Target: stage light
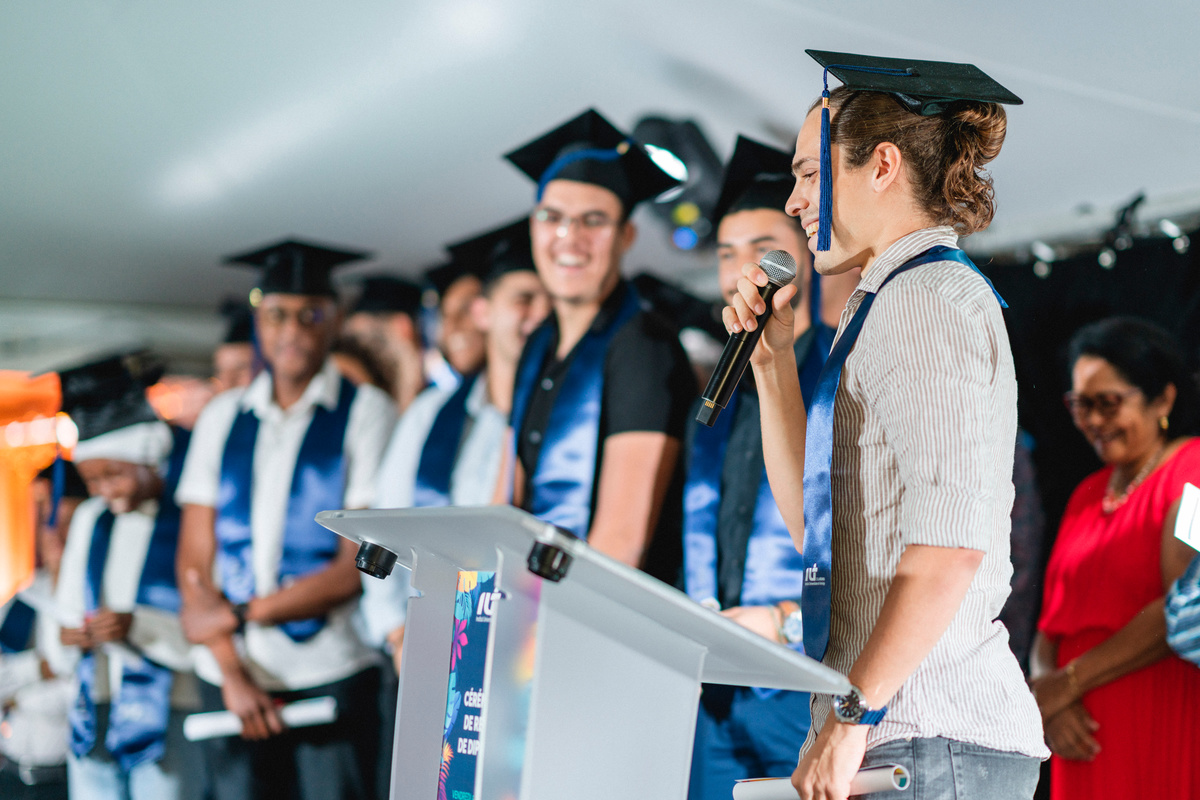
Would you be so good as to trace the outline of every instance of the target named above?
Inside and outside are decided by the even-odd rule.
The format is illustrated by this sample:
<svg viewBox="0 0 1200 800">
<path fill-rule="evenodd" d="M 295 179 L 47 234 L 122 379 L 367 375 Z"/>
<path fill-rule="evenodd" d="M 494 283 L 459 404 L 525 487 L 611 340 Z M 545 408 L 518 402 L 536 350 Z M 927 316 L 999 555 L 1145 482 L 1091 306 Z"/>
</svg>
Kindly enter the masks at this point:
<svg viewBox="0 0 1200 800">
<path fill-rule="evenodd" d="M 709 215 L 719 196 L 722 164 L 697 124 L 691 120 L 674 120 L 656 116 L 646 116 L 637 122 L 633 130 L 633 138 L 645 147 L 648 153 L 658 166 L 682 183 L 679 187 L 661 195 L 648 208 L 671 226 L 671 238 L 676 247 L 683 250 L 692 250 L 709 240 L 713 227 Z"/>
<path fill-rule="evenodd" d="M 1033 271 L 1036 276 L 1042 279 L 1046 279 L 1050 276 L 1052 269 L 1049 263 L 1039 260 L 1033 264 Z"/>
<path fill-rule="evenodd" d="M 682 250 L 691 250 L 695 248 L 699 242 L 699 236 L 692 228 L 686 227 L 677 227 L 672 235 L 672 240 L 676 247 Z"/>
<path fill-rule="evenodd" d="M 682 183 L 686 183 L 688 176 L 688 170 L 686 164 L 670 150 L 650 144 L 646 144 L 645 148 L 653 161 L 665 172 Z"/>
<path fill-rule="evenodd" d="M 1052 247 L 1043 241 L 1037 240 L 1031 243 L 1031 250 L 1034 256 L 1040 261 L 1050 263 L 1057 260 L 1056 253 Z"/>
<path fill-rule="evenodd" d="M 1179 238 L 1182 234 L 1182 230 L 1171 220 L 1163 218 L 1159 223 L 1159 227 L 1162 232 L 1169 237 L 1174 238 Z"/>
<path fill-rule="evenodd" d="M 1097 259 L 1100 266 L 1105 269 L 1111 269 L 1115 266 L 1116 260 L 1116 253 L 1114 249 L 1106 247 L 1099 252 Z"/>
</svg>

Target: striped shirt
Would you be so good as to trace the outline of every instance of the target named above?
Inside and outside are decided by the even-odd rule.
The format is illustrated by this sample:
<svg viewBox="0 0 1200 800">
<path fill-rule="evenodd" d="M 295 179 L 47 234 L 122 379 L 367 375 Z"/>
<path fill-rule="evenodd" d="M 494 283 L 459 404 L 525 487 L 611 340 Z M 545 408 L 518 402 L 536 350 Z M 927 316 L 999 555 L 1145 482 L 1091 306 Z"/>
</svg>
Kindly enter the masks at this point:
<svg viewBox="0 0 1200 800">
<path fill-rule="evenodd" d="M 887 717 L 869 732 L 868 748 L 898 739 L 939 737 L 1046 758 L 1039 713 L 997 618 L 1009 592 L 1011 568 L 1009 540 L 1017 392 L 1011 352 L 1000 308 L 987 283 L 971 269 L 955 262 L 936 262 L 901 274 L 880 293 L 845 364 L 834 408 L 832 479 L 833 514 L 831 628 L 824 664 L 848 674 L 869 638 L 894 577 L 902 551 L 910 544 L 983 550 L 986 554 L 956 616 L 937 644 L 890 701 Z M 953 228 L 937 227 L 911 233 L 890 246 L 867 270 L 841 316 L 839 336 L 868 292 L 876 292 L 891 272 L 914 256 L 936 245 L 956 246 Z M 813 695 L 813 731 L 818 732 L 830 711 L 829 696 Z"/>
</svg>

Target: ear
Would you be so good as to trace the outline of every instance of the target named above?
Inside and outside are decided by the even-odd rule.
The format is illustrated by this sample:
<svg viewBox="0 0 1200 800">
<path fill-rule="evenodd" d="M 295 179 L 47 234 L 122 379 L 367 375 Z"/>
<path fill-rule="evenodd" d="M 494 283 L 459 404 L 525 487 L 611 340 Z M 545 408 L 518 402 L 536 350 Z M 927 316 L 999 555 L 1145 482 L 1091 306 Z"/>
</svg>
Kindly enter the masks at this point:
<svg viewBox="0 0 1200 800">
<path fill-rule="evenodd" d="M 470 315 L 473 323 L 478 330 L 486 334 L 490 329 L 490 301 L 485 295 L 480 295 L 472 300 L 469 310 Z"/>
<path fill-rule="evenodd" d="M 416 328 L 413 318 L 408 313 L 395 313 L 386 316 L 384 324 L 387 330 L 398 339 L 409 341 L 413 341 Z"/>
<path fill-rule="evenodd" d="M 872 164 L 873 170 L 871 184 L 873 189 L 878 193 L 884 192 L 899 179 L 900 171 L 904 165 L 903 158 L 899 149 L 894 143 L 884 141 L 877 145 L 874 151 Z"/>
<path fill-rule="evenodd" d="M 1159 407 L 1160 411 L 1159 416 L 1169 416 L 1172 410 L 1177 397 L 1177 387 L 1172 383 L 1168 383 L 1164 388 L 1159 398 L 1154 401 L 1154 405 Z"/>
<path fill-rule="evenodd" d="M 617 244 L 621 254 L 626 253 L 633 245 L 637 237 L 637 228 L 635 224 L 632 220 L 627 220 L 621 227 L 618 233 L 618 240 Z"/>
</svg>

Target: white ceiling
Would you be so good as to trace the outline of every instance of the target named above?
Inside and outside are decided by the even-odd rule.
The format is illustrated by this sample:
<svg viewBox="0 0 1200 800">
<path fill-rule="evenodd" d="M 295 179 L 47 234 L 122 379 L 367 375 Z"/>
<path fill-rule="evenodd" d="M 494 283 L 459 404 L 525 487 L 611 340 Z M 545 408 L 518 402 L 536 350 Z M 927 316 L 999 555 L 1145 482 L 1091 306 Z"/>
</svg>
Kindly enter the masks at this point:
<svg viewBox="0 0 1200 800">
<path fill-rule="evenodd" d="M 40 0 L 0 5 L 0 298 L 214 307 L 222 294 L 247 290 L 251 277 L 218 265 L 221 256 L 291 234 L 374 251 L 377 259 L 360 269 L 389 268 L 413 273 L 438 259 L 441 245 L 524 212 L 532 188 L 499 154 L 590 105 L 626 127 L 647 112 L 695 118 L 724 158 L 738 132 L 788 146 L 820 84 L 820 71 L 803 53 L 804 47 L 974 62 L 1026 100 L 1011 111 L 1008 142 L 994 169 L 1000 211 L 989 237 L 995 246 L 1101 218 L 1141 189 L 1161 208 L 1200 206 L 1200 81 L 1200 3 L 1190 0 L 1033 2 L 738 0 L 356 0 L 336 3 L 289 0 Z M 631 262 L 682 273 L 708 264 L 670 252 L 663 231 L 647 224 Z"/>
</svg>

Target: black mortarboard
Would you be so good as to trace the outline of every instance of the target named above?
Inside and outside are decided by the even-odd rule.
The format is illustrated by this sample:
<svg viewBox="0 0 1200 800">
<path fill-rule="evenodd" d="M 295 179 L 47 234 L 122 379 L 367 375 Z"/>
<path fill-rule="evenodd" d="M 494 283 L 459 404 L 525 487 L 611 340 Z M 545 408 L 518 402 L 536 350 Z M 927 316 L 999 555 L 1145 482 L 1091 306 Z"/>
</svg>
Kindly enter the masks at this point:
<svg viewBox="0 0 1200 800">
<path fill-rule="evenodd" d="M 654 162 L 644 149 L 593 109 L 589 109 L 580 115 L 504 156 L 538 185 L 536 197 L 540 200 L 545 187 L 551 180 L 562 179 L 594 184 L 610 190 L 618 197 L 627 213 L 639 202 L 657 196 L 680 184 L 677 180 L 666 173 Z"/>
<path fill-rule="evenodd" d="M 529 217 L 523 216 L 502 226 L 463 241 L 446 246 L 454 262 L 470 266 L 477 265 L 475 274 L 479 275 L 485 284 L 489 284 L 506 274 L 518 271 L 536 271 L 531 250 Z"/>
<path fill-rule="evenodd" d="M 61 407 L 77 426 L 81 442 L 134 424 L 157 421 L 157 416 L 147 400 L 146 389 L 162 376 L 162 366 L 143 353 L 110 357 L 84 365 L 59 371 L 62 398 Z"/>
<path fill-rule="evenodd" d="M 222 340 L 222 344 L 236 344 L 251 343 L 253 336 L 253 316 L 251 307 L 247 303 L 231 298 L 226 298 L 222 303 L 219 311 L 226 321 L 226 331 Z"/>
<path fill-rule="evenodd" d="M 246 265 L 263 270 L 257 288 L 262 294 L 279 293 L 315 296 L 336 297 L 329 273 L 341 264 L 370 257 L 367 252 L 340 250 L 290 239 L 254 251 L 227 257 L 225 264 Z"/>
<path fill-rule="evenodd" d="M 723 217 L 732 212 L 752 209 L 767 208 L 783 212 L 795 183 L 791 170 L 791 157 L 783 151 L 743 136 L 739 135 L 732 155 L 725 169 L 720 195 L 712 215 L 713 223 L 718 224 Z"/>
<path fill-rule="evenodd" d="M 1022 100 L 975 66 L 968 64 L 879 57 L 808 49 L 806 53 L 824 67 L 821 117 L 820 192 L 817 251 L 827 251 L 830 246 L 832 218 L 831 162 L 828 76 L 831 72 L 851 90 L 881 92 L 893 95 L 913 113 L 930 116 L 942 113 L 955 101 L 969 101 L 991 103 L 1022 104 Z"/>
<path fill-rule="evenodd" d="M 486 271 L 486 266 L 479 264 L 473 264 L 453 259 L 428 269 L 423 277 L 439 298 L 459 279 L 470 276 L 474 277 L 482 281 Z"/>
<path fill-rule="evenodd" d="M 388 275 L 372 275 L 364 278 L 361 282 L 361 291 L 350 313 L 371 313 L 375 314 L 394 313 L 405 313 L 414 318 L 420 313 L 422 306 L 422 290 L 416 283 L 396 276 Z"/>
</svg>

